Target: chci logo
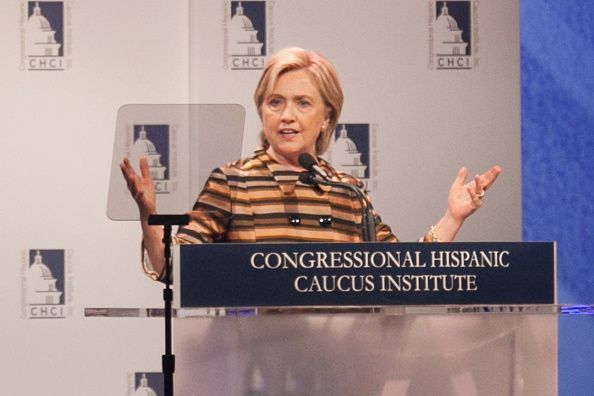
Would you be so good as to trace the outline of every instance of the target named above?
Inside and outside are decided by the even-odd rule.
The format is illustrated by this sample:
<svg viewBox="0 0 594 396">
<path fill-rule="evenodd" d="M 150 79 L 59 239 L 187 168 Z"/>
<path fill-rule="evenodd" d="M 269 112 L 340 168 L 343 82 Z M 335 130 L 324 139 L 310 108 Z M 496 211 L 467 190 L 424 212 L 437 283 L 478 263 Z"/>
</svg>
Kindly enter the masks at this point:
<svg viewBox="0 0 594 396">
<path fill-rule="evenodd" d="M 129 135 L 132 139 L 128 141 L 128 156 L 133 166 L 137 167 L 141 158 L 146 158 L 148 163 L 150 174 L 154 181 L 155 187 L 157 193 L 170 193 L 173 188 L 172 181 L 171 162 L 171 156 L 174 154 L 171 149 L 171 142 L 170 125 L 165 125 L 155 124 L 153 125 L 133 125 Z M 136 169 L 137 173 L 141 170 Z"/>
<path fill-rule="evenodd" d="M 164 378 L 162 373 L 146 373 L 135 373 L 130 376 L 130 383 L 128 395 L 135 396 L 164 396 Z"/>
<path fill-rule="evenodd" d="M 65 302 L 66 298 L 66 279 L 65 275 L 68 267 L 65 258 L 65 251 L 57 249 L 45 250 L 40 249 L 38 250 L 29 250 L 23 253 L 23 261 L 22 265 L 23 271 L 22 277 L 23 281 L 23 294 L 24 300 L 23 309 L 25 318 L 34 319 L 65 318 L 67 314 Z"/>
<path fill-rule="evenodd" d="M 468 70 L 478 65 L 478 58 L 476 54 L 478 47 L 474 44 L 478 42 L 478 1 L 437 1 L 430 6 L 429 29 L 429 41 L 431 58 L 429 64 L 429 69 L 446 70 Z"/>
<path fill-rule="evenodd" d="M 338 124 L 335 133 L 335 139 L 331 147 L 330 160 L 333 166 L 339 171 L 347 173 L 361 180 L 364 184 L 366 189 L 369 190 L 373 187 L 370 183 L 372 175 L 371 156 L 371 143 L 370 124 L 365 124 L 352 123 L 350 124 Z"/>
<path fill-rule="evenodd" d="M 69 49 L 65 45 L 65 40 L 70 31 L 65 31 L 65 27 L 70 25 L 69 20 L 69 6 L 65 9 L 63 1 L 30 1 L 22 3 L 21 18 L 21 34 L 25 37 L 21 37 L 22 46 L 21 51 L 21 70 L 40 71 L 62 71 L 69 67 L 70 60 L 65 56 Z"/>
<path fill-rule="evenodd" d="M 225 51 L 224 68 L 234 70 L 246 70 L 263 69 L 265 57 L 267 53 L 267 38 L 266 5 L 266 1 L 232 1 L 230 2 L 225 2 L 225 23 L 224 28 L 226 37 L 224 41 L 225 45 Z"/>
</svg>

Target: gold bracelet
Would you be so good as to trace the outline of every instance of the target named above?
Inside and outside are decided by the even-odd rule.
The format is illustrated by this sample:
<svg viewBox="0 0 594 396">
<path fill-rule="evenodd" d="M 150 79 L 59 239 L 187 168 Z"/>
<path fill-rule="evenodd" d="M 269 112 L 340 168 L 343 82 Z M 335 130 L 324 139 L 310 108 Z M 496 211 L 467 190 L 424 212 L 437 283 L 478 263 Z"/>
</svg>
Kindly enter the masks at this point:
<svg viewBox="0 0 594 396">
<path fill-rule="evenodd" d="M 430 242 L 440 242 L 438 237 L 436 233 L 436 226 L 434 225 L 435 226 L 431 226 L 430 230 L 427 236 L 429 237 L 427 241 Z"/>
</svg>

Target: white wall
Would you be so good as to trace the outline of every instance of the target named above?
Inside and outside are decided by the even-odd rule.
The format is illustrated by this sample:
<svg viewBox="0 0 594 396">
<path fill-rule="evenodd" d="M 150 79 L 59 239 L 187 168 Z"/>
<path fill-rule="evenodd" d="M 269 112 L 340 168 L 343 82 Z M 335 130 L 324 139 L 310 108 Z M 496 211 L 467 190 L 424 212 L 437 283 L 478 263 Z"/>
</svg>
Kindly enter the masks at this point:
<svg viewBox="0 0 594 396">
<path fill-rule="evenodd" d="M 249 155 L 255 146 L 259 123 L 251 98 L 260 70 L 230 70 L 225 44 L 232 3 L 224 1 L 106 0 L 99 2 L 77 1 L 40 3 L 43 12 L 64 5 L 64 25 L 52 27 L 63 32 L 63 71 L 28 70 L 27 23 L 30 2 L 1 2 L 0 17 L 3 26 L 0 101 L 3 117 L 0 206 L 2 210 L 0 248 L 4 264 L 5 283 L 0 292 L 1 334 L 0 353 L 4 358 L 5 387 L 10 394 L 123 395 L 130 393 L 130 373 L 160 371 L 162 327 L 159 319 L 101 319 L 84 317 L 84 307 L 161 307 L 161 286 L 144 278 L 139 269 L 139 229 L 134 222 L 111 222 L 105 215 L 116 113 L 120 106 L 131 103 L 240 103 L 248 110 L 242 154 Z M 296 45 L 322 52 L 337 66 L 346 96 L 341 123 L 370 125 L 371 192 L 375 206 L 401 239 L 411 241 L 424 234 L 445 210 L 446 193 L 460 165 L 467 165 L 473 175 L 496 163 L 503 167 L 504 173 L 485 199 L 485 208 L 466 223 L 460 240 L 519 240 L 521 236 L 521 184 L 520 180 L 518 2 L 482 2 L 473 10 L 471 70 L 435 70 L 435 58 L 430 53 L 435 3 L 431 2 L 381 0 L 369 2 L 349 0 L 315 1 L 279 1 L 265 1 L 267 38 L 265 58 L 279 48 Z M 29 264 L 29 250 L 64 249 L 66 261 L 46 264 L 63 268 L 66 319 L 29 319 L 25 277 Z M 234 159 L 221 157 L 221 164 Z"/>
</svg>

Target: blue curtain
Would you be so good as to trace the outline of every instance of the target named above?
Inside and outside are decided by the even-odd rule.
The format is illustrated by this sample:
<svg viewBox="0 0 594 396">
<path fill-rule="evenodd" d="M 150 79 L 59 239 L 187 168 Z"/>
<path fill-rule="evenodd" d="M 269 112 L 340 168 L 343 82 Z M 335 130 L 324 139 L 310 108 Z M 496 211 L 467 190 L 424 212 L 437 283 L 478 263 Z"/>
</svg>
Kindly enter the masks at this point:
<svg viewBox="0 0 594 396">
<path fill-rule="evenodd" d="M 565 304 L 594 303 L 594 0 L 521 0 L 522 119 L 523 223 L 523 237 L 525 241 L 553 240 L 558 242 L 558 301 Z M 578 316 L 562 315 L 559 321 L 559 395 L 594 395 L 594 315 Z"/>
</svg>

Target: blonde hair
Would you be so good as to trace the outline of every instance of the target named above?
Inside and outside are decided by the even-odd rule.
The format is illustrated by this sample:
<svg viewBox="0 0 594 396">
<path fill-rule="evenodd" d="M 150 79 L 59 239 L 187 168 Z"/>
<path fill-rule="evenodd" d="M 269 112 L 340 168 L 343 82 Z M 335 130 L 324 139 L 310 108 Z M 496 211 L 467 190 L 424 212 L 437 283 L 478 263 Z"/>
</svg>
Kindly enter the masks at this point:
<svg viewBox="0 0 594 396">
<path fill-rule="evenodd" d="M 290 71 L 305 70 L 309 72 L 328 110 L 328 119 L 327 128 L 322 130 L 316 142 L 316 155 L 322 154 L 327 150 L 340 115 L 344 99 L 337 73 L 333 65 L 323 56 L 315 52 L 296 47 L 289 47 L 281 50 L 272 56 L 266 64 L 254 94 L 254 98 L 258 113 L 262 120 L 262 114 L 261 107 L 268 94 L 274 87 L 282 75 Z M 260 142 L 264 148 L 268 148 L 269 144 L 262 130 L 260 134 Z"/>
</svg>

